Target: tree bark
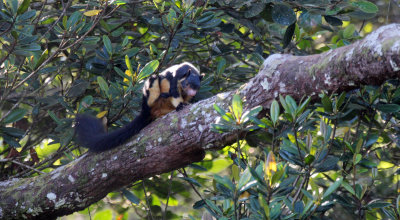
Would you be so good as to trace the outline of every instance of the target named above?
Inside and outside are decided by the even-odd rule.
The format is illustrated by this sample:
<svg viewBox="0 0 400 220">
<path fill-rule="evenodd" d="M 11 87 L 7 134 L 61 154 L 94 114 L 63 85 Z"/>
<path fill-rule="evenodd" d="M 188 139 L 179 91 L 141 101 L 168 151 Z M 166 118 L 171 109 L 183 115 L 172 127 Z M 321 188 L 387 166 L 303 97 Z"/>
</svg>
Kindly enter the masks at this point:
<svg viewBox="0 0 400 220">
<path fill-rule="evenodd" d="M 218 115 L 213 108 L 214 103 L 225 109 L 230 105 L 233 94 L 238 93 L 245 99 L 246 108 L 251 108 L 260 105 L 267 109 L 271 102 L 280 95 L 290 95 L 298 100 L 305 96 L 315 96 L 322 91 L 329 93 L 346 90 L 364 85 L 378 85 L 391 78 L 398 78 L 400 74 L 400 24 L 392 24 L 380 28 L 369 35 L 365 38 L 350 45 L 326 52 L 322 54 L 306 56 L 295 56 L 284 54 L 275 54 L 267 58 L 256 76 L 238 90 L 219 94 L 194 104 L 178 112 L 173 112 L 157 120 L 145 128 L 128 142 L 117 148 L 101 153 L 86 153 L 76 160 L 51 172 L 30 178 L 16 179 L 0 182 L 0 219 L 7 219 L 35 218 L 46 219 L 54 218 L 81 210 L 104 197 L 110 192 L 139 180 L 158 174 L 165 173 L 203 159 L 205 150 L 220 149 L 236 140 L 236 134 L 230 133 L 221 134 L 210 131 L 210 125 L 215 122 Z"/>
</svg>

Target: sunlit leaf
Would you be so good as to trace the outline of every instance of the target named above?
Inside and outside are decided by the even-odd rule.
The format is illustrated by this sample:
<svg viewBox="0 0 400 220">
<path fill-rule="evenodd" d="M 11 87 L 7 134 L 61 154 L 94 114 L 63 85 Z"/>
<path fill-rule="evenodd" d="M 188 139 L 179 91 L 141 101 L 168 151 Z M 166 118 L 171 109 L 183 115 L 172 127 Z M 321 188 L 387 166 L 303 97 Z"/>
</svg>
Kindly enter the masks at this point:
<svg viewBox="0 0 400 220">
<path fill-rule="evenodd" d="M 91 10 L 84 12 L 84 15 L 89 17 L 98 15 L 102 10 Z"/>
<path fill-rule="evenodd" d="M 153 60 L 146 64 L 140 72 L 139 71 L 138 77 L 138 81 L 139 81 L 147 77 L 153 73 L 157 69 L 159 65 L 159 61 L 157 60 Z"/>
<path fill-rule="evenodd" d="M 272 151 L 271 150 L 268 154 L 267 159 L 265 165 L 265 173 L 269 180 L 270 179 L 271 179 L 273 172 L 274 174 L 277 170 L 277 166 L 275 157 Z"/>
<path fill-rule="evenodd" d="M 243 104 L 241 99 L 239 95 L 237 94 L 236 93 L 233 97 L 232 101 L 232 105 L 233 113 L 234 114 L 237 121 L 239 123 L 241 119 L 243 108 Z"/>
</svg>

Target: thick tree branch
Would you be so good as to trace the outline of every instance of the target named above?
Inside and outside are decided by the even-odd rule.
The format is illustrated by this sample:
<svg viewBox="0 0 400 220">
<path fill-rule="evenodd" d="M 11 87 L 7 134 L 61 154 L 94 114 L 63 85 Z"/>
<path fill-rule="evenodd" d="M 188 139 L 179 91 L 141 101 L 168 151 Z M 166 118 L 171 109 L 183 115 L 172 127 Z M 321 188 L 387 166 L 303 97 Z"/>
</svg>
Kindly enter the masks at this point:
<svg viewBox="0 0 400 220">
<path fill-rule="evenodd" d="M 219 149 L 235 140 L 236 134 L 218 134 L 211 131 L 210 126 L 218 116 L 212 107 L 214 103 L 226 109 L 230 103 L 232 95 L 238 91 L 246 100 L 247 107 L 251 108 L 260 105 L 267 108 L 272 100 L 280 94 L 285 95 L 290 95 L 297 99 L 307 95 L 316 95 L 322 90 L 329 92 L 348 89 L 367 84 L 380 84 L 389 78 L 398 78 L 400 74 L 400 25 L 394 24 L 380 28 L 362 40 L 348 46 L 317 55 L 308 56 L 272 55 L 264 63 L 258 75 L 237 91 L 223 93 L 197 103 L 178 112 L 171 113 L 166 116 L 155 121 L 127 143 L 120 147 L 106 152 L 96 154 L 89 153 L 72 162 L 49 173 L 27 179 L 16 179 L 0 182 L 0 218 L 5 219 L 36 218 L 53 218 L 78 211 L 101 199 L 109 193 L 138 180 L 186 166 L 191 163 L 202 160 L 205 150 L 212 149 Z"/>
</svg>

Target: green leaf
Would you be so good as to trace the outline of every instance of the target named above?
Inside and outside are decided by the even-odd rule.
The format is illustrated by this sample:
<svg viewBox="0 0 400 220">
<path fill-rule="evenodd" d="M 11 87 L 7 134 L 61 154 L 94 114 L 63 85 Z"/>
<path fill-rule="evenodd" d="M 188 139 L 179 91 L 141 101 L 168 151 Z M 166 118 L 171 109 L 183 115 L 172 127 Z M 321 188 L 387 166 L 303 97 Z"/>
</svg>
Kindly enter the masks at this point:
<svg viewBox="0 0 400 220">
<path fill-rule="evenodd" d="M 129 37 L 127 36 L 126 35 L 121 45 L 123 47 L 125 47 L 129 42 Z"/>
<path fill-rule="evenodd" d="M 391 205 L 391 203 L 383 201 L 376 199 L 375 199 L 371 201 L 365 206 L 368 208 L 382 208 L 387 207 Z"/>
<path fill-rule="evenodd" d="M 242 117 L 242 121 L 245 122 L 249 119 L 254 120 L 254 119 L 257 120 L 256 117 L 262 109 L 262 106 L 257 106 L 243 113 Z"/>
<path fill-rule="evenodd" d="M 332 113 L 332 103 L 330 98 L 325 94 L 323 94 L 321 101 L 324 108 L 325 112 L 330 113 Z"/>
<path fill-rule="evenodd" d="M 368 139 L 366 143 L 365 142 L 365 147 L 369 147 L 375 143 L 376 143 L 379 138 L 379 135 L 375 134 L 372 134 L 368 136 Z"/>
<path fill-rule="evenodd" d="M 251 5 L 251 6 L 244 14 L 245 17 L 248 18 L 254 17 L 258 15 L 263 11 L 265 7 L 265 3 L 254 3 L 252 4 Z"/>
<path fill-rule="evenodd" d="M 240 170 L 239 167 L 235 164 L 233 164 L 231 169 L 232 171 L 232 175 L 231 175 L 234 179 L 236 181 L 240 179 L 239 174 L 240 174 Z"/>
<path fill-rule="evenodd" d="M 67 29 L 67 22 L 68 18 L 65 14 L 63 17 L 62 23 L 64 27 L 64 29 Z M 62 31 L 59 33 L 64 33 Z M 54 26 L 57 27 L 59 26 Z"/>
<path fill-rule="evenodd" d="M 89 107 L 93 102 L 93 97 L 90 95 L 85 96 L 81 101 L 80 104 L 78 111 L 79 112 L 83 109 L 85 109 Z"/>
<path fill-rule="evenodd" d="M 342 184 L 343 187 L 353 195 L 356 195 L 354 190 L 350 184 L 345 181 L 343 181 Z"/>
<path fill-rule="evenodd" d="M 229 189 L 233 191 L 235 187 L 234 186 L 231 180 L 225 176 L 226 177 L 222 177 L 216 174 L 214 176 L 214 180 L 218 183 L 219 183 Z"/>
<path fill-rule="evenodd" d="M 339 19 L 339 18 L 332 16 L 327 15 L 323 17 L 325 18 L 325 19 L 327 23 L 328 23 L 333 26 L 341 26 L 343 24 L 342 20 Z"/>
<path fill-rule="evenodd" d="M 189 165 L 188 166 L 194 169 L 196 169 L 202 171 L 208 171 L 208 169 L 207 168 L 197 164 L 193 163 Z"/>
<path fill-rule="evenodd" d="M 75 11 L 68 19 L 66 23 L 66 28 L 68 31 L 71 27 L 76 25 L 79 20 L 80 22 L 82 14 L 80 11 Z"/>
<path fill-rule="evenodd" d="M 297 117 L 300 113 L 301 115 L 305 109 L 308 105 L 311 100 L 311 97 L 309 97 L 304 101 L 303 101 L 297 109 L 296 114 Z"/>
<path fill-rule="evenodd" d="M 241 118 L 243 109 L 243 104 L 241 99 L 239 95 L 237 94 L 236 93 L 233 97 L 232 102 L 232 107 L 233 113 L 235 117 L 237 120 L 237 122 L 239 122 Z"/>
<path fill-rule="evenodd" d="M 316 166 L 315 167 L 317 172 L 325 172 L 331 170 L 333 170 L 336 166 L 340 158 L 332 156 L 327 156 L 327 158 L 321 163 L 320 163 Z"/>
<path fill-rule="evenodd" d="M 193 205 L 193 209 L 199 209 L 204 207 L 205 205 L 205 201 L 203 200 L 198 200 L 200 201 L 196 201 Z"/>
<path fill-rule="evenodd" d="M 191 38 L 189 37 L 190 38 L 185 38 L 183 41 L 186 43 L 192 44 L 196 44 L 200 43 L 200 40 L 195 38 Z"/>
<path fill-rule="evenodd" d="M 130 191 L 124 188 L 123 190 L 122 188 L 122 192 L 125 197 L 131 202 L 137 205 L 140 203 L 140 199 L 136 196 Z"/>
<path fill-rule="evenodd" d="M 355 193 L 357 198 L 361 200 L 363 196 L 363 190 L 364 192 L 363 187 L 361 184 L 357 183 L 355 187 Z"/>
<path fill-rule="evenodd" d="M 293 24 L 296 20 L 296 16 L 292 8 L 284 4 L 275 4 L 272 10 L 272 18 L 274 22 L 283 25 L 289 25 Z"/>
<path fill-rule="evenodd" d="M 282 41 L 283 47 L 284 48 L 286 48 L 290 43 L 293 37 L 295 31 L 296 25 L 296 23 L 292 23 L 294 24 L 289 25 L 286 30 Z"/>
<path fill-rule="evenodd" d="M 167 18 L 167 22 L 170 26 L 174 26 L 176 18 L 176 13 L 174 9 L 172 8 L 174 7 L 171 7 L 168 14 L 166 18 Z"/>
<path fill-rule="evenodd" d="M 290 111 L 291 112 L 286 112 L 290 114 L 291 114 L 295 113 L 297 109 L 297 105 L 294 99 L 289 95 L 288 94 L 285 98 L 285 100 Z"/>
<path fill-rule="evenodd" d="M 202 29 L 212 28 L 217 26 L 222 22 L 221 19 L 213 19 L 205 23 L 202 23 L 201 26 Z"/>
<path fill-rule="evenodd" d="M 26 115 L 27 111 L 26 109 L 14 109 L 4 120 L 3 122 L 6 124 L 11 123 L 18 121 L 24 117 Z"/>
<path fill-rule="evenodd" d="M 48 115 L 58 124 L 56 125 L 61 125 L 62 124 L 61 120 L 57 117 L 53 111 L 49 110 L 48 111 Z"/>
<path fill-rule="evenodd" d="M 286 113 L 290 113 L 290 110 L 283 96 L 279 95 L 280 102 Z"/>
<path fill-rule="evenodd" d="M 356 154 L 355 157 L 354 161 L 354 165 L 358 164 L 361 160 L 362 159 L 362 155 L 360 154 Z"/>
<path fill-rule="evenodd" d="M 350 3 L 355 7 L 359 8 L 362 11 L 366 13 L 377 13 L 379 9 L 378 8 L 374 3 L 367 1 L 359 1 L 355 2 Z"/>
<path fill-rule="evenodd" d="M 270 111 L 271 120 L 275 126 L 279 118 L 280 113 L 280 109 L 279 104 L 276 100 L 273 100 L 271 104 Z"/>
<path fill-rule="evenodd" d="M 96 213 L 93 218 L 93 220 L 109 220 L 113 219 L 113 213 L 111 209 L 105 209 L 101 211 L 96 211 Z"/>
<path fill-rule="evenodd" d="M 212 211 L 216 211 L 216 213 L 220 214 L 218 215 L 223 215 L 223 214 L 219 207 L 214 204 L 216 203 L 214 203 L 210 200 L 206 199 L 205 201 L 209 207 L 213 209 Z"/>
<path fill-rule="evenodd" d="M 11 10 L 13 15 L 15 15 L 17 13 L 18 7 L 18 0 L 7 0 L 6 2 L 8 6 Z"/>
<path fill-rule="evenodd" d="M 36 63 L 34 69 L 36 69 L 45 61 L 48 56 L 48 49 L 45 49 Z"/>
<path fill-rule="evenodd" d="M 35 16 L 36 14 L 36 10 L 31 10 L 17 17 L 17 21 L 20 21 L 27 20 Z"/>
<path fill-rule="evenodd" d="M 98 76 L 97 79 L 97 81 L 99 85 L 101 90 L 105 93 L 108 98 L 109 95 L 109 89 L 108 85 L 104 79 L 100 76 Z"/>
<path fill-rule="evenodd" d="M 24 135 L 25 133 L 26 132 L 17 128 L 9 127 L 0 127 L 0 134 L 1 132 L 1 131 L 10 136 L 16 138 L 22 138 Z"/>
<path fill-rule="evenodd" d="M 227 115 L 226 111 L 219 107 L 218 105 L 214 104 L 213 106 L 214 108 L 222 118 L 223 119 L 226 121 L 232 121 L 232 119 Z"/>
<path fill-rule="evenodd" d="M 153 60 L 146 64 L 140 72 L 138 76 L 138 81 L 139 81 L 147 77 L 153 73 L 157 69 L 159 65 L 159 61 L 157 60 Z"/>
<path fill-rule="evenodd" d="M 311 154 L 307 155 L 304 159 L 304 161 L 306 165 L 310 165 L 315 159 L 316 158 L 312 155 Z"/>
<path fill-rule="evenodd" d="M 379 104 L 375 107 L 380 111 L 381 111 L 385 113 L 392 113 L 399 112 L 400 110 L 400 105 L 396 104 Z"/>
<path fill-rule="evenodd" d="M 354 24 L 350 24 L 344 29 L 343 33 L 343 37 L 346 39 L 348 39 L 352 38 L 354 33 L 356 29 L 355 30 L 355 26 Z"/>
<path fill-rule="evenodd" d="M 278 171 L 274 173 L 272 177 L 271 182 L 272 185 L 278 182 L 285 173 L 286 167 L 282 167 L 284 168 L 278 169 Z"/>
<path fill-rule="evenodd" d="M 112 45 L 110 40 L 108 36 L 107 35 L 103 35 L 103 40 L 104 46 L 105 46 L 107 51 L 110 56 L 112 55 L 113 51 Z"/>
<path fill-rule="evenodd" d="M 262 194 L 260 192 L 258 196 L 258 201 L 261 206 L 263 207 L 265 216 L 268 218 L 266 219 L 270 219 L 270 212 L 268 203 L 266 202 Z"/>
<path fill-rule="evenodd" d="M 226 64 L 226 60 L 222 58 L 218 63 L 217 66 L 217 71 L 216 71 L 218 75 L 222 74 L 224 72 Z"/>
<path fill-rule="evenodd" d="M 1 134 L 3 135 L 1 136 L 6 143 L 12 147 L 17 148 L 21 147 L 21 146 L 18 141 L 14 138 L 9 136 L 10 135 L 5 134 Z"/>
<path fill-rule="evenodd" d="M 246 168 L 239 180 L 239 181 L 236 188 L 237 190 L 242 191 L 241 188 L 247 184 L 251 177 L 251 174 L 249 168 Z"/>
<path fill-rule="evenodd" d="M 128 68 L 129 71 L 133 76 L 134 72 L 134 71 L 132 67 L 131 62 L 128 55 L 125 55 L 125 63 Z M 125 73 L 124 75 L 126 75 Z M 129 78 L 131 78 L 130 76 Z"/>
<path fill-rule="evenodd" d="M 345 100 L 346 94 L 345 92 L 342 92 L 339 97 L 338 97 L 336 102 L 335 104 L 335 108 L 338 112 L 340 107 L 341 107 Z"/>
<path fill-rule="evenodd" d="M 343 178 L 344 177 L 341 177 L 337 180 L 331 185 L 329 187 L 324 193 L 323 195 L 323 199 L 325 199 L 332 193 L 342 184 Z"/>
<path fill-rule="evenodd" d="M 20 15 L 26 12 L 29 7 L 30 3 L 30 0 L 23 0 L 23 1 L 19 7 L 17 11 L 17 14 Z"/>
<path fill-rule="evenodd" d="M 180 177 L 180 179 L 182 179 L 198 187 L 201 187 L 201 184 L 196 180 L 192 178 L 186 177 Z"/>
</svg>

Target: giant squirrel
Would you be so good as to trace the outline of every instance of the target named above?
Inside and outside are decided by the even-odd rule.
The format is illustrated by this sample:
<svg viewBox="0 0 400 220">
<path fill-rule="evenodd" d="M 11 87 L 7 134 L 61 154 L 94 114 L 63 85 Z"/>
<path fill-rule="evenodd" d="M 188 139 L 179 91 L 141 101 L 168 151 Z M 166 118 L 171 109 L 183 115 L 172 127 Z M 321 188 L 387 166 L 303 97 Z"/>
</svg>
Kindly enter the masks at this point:
<svg viewBox="0 0 400 220">
<path fill-rule="evenodd" d="M 94 117 L 86 115 L 76 115 L 75 130 L 78 144 L 89 149 L 90 151 L 97 152 L 108 150 L 118 146 L 123 143 L 157 118 L 162 116 L 176 109 L 178 111 L 188 104 L 196 94 L 200 87 L 201 76 L 198 69 L 188 62 L 169 67 L 158 75 L 151 75 L 146 81 L 143 88 L 142 108 L 140 114 L 131 122 L 123 127 L 108 133 L 106 131 L 101 121 Z"/>
</svg>

